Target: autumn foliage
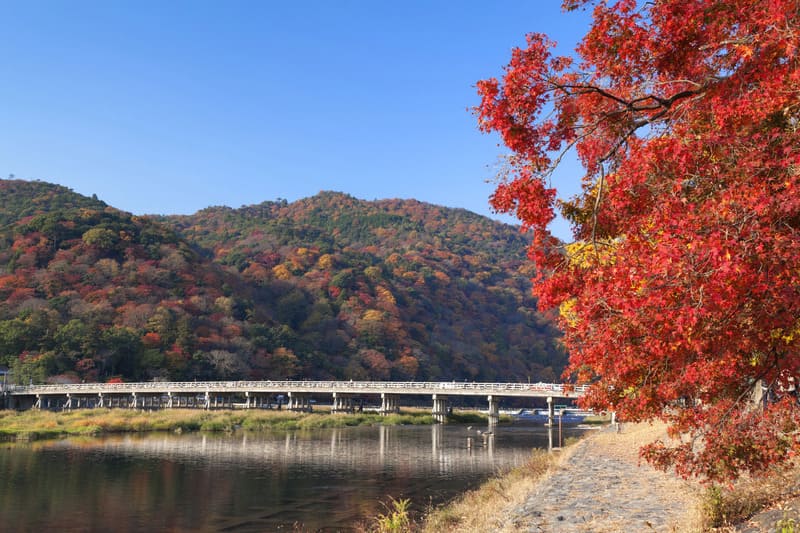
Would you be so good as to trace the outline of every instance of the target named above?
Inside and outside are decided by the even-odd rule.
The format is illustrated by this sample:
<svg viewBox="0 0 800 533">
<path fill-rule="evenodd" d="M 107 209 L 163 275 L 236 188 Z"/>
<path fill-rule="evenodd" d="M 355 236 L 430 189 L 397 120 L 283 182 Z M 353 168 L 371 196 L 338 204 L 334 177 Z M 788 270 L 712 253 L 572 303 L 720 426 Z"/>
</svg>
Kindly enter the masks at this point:
<svg viewBox="0 0 800 533">
<path fill-rule="evenodd" d="M 236 379 L 385 379 L 554 380 L 567 361 L 552 323 L 533 311 L 530 285 L 523 275 L 531 267 L 521 259 L 528 240 L 513 228 L 466 211 L 401 200 L 366 202 L 341 193 L 323 193 L 297 202 L 275 201 L 239 208 L 207 208 L 191 216 L 137 217 L 53 184 L 0 179 L 0 367 L 9 367 L 18 382 L 62 381 Z"/>
<path fill-rule="evenodd" d="M 478 82 L 482 100 L 477 112 L 481 129 L 498 132 L 513 153 L 508 162 L 512 170 L 498 186 L 492 200 L 496 210 L 514 213 L 534 235 L 529 254 L 538 267 L 533 289 L 542 308 L 558 309 L 571 361 L 567 374 L 592 385 L 586 404 L 595 408 L 616 410 L 624 420 L 664 419 L 670 424 L 673 441 L 655 443 L 643 449 L 643 456 L 656 465 L 714 480 L 734 478 L 744 471 L 758 472 L 786 462 L 800 449 L 798 404 L 789 381 L 800 375 L 800 123 L 800 3 L 796 0 L 656 0 L 652 2 L 565 0 L 565 10 L 594 7 L 592 24 L 572 58 L 552 56 L 553 44 L 544 35 L 530 34 L 525 48 L 515 50 L 502 78 Z M 551 172 L 572 149 L 585 169 L 582 191 L 575 199 L 557 200 Z M 547 228 L 557 209 L 573 225 L 574 243 L 567 245 L 552 237 Z"/>
</svg>

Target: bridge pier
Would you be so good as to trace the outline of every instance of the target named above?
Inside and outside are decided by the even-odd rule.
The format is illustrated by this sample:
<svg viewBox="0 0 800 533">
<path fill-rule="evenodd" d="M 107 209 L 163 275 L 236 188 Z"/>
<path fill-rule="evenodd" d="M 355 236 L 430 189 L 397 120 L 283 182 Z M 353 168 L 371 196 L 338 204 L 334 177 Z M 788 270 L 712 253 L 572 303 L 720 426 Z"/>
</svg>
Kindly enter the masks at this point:
<svg viewBox="0 0 800 533">
<path fill-rule="evenodd" d="M 312 411 L 310 405 L 310 397 L 308 394 L 289 392 L 288 395 L 288 399 L 287 410 L 310 412 Z"/>
<path fill-rule="evenodd" d="M 442 395 L 434 394 L 433 397 L 433 401 L 432 414 L 435 422 L 439 423 L 443 423 L 446 421 L 447 411 L 447 397 Z"/>
<path fill-rule="evenodd" d="M 323 395 L 329 398 L 333 395 L 333 412 L 352 411 L 359 406 L 357 399 L 381 396 L 380 413 L 385 415 L 397 411 L 400 399 L 406 396 L 433 397 L 432 415 L 437 422 L 445 422 L 452 398 L 468 396 L 486 398 L 489 404 L 489 424 L 498 423 L 500 401 L 506 397 L 527 398 L 548 398 L 550 423 L 556 422 L 553 402 L 553 398 L 575 398 L 585 394 L 585 388 L 543 383 L 408 382 L 298 381 L 232 381 L 228 382 L 183 382 L 93 383 L 16 386 L 0 389 L 0 406 L 23 409 L 67 410 L 88 407 L 141 409 L 170 408 L 210 409 L 216 407 L 271 407 L 271 400 L 278 400 L 278 404 L 292 410 L 311 411 L 312 405 L 311 398 Z"/>
<path fill-rule="evenodd" d="M 353 400 L 352 395 L 342 393 L 334 392 L 331 413 L 351 413 L 354 411 Z"/>
<path fill-rule="evenodd" d="M 268 398 L 265 394 L 261 393 L 246 392 L 246 400 L 247 398 L 246 408 L 257 408 L 261 409 L 265 408 L 269 408 L 269 401 L 265 402 L 265 397 L 268 401 Z"/>
<path fill-rule="evenodd" d="M 495 425 L 499 422 L 499 399 L 491 395 L 487 397 L 489 405 L 488 416 L 488 421 L 490 426 Z"/>
<path fill-rule="evenodd" d="M 381 393 L 381 397 L 382 401 L 380 410 L 380 414 L 385 416 L 386 415 L 399 412 L 399 399 L 397 395 L 386 393 Z"/>
</svg>

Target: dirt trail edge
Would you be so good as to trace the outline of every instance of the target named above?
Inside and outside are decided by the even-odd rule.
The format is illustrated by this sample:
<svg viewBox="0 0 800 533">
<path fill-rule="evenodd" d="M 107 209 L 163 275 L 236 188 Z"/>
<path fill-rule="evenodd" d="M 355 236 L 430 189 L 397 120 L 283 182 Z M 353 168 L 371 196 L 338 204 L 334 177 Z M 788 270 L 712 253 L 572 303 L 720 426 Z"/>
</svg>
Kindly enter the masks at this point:
<svg viewBox="0 0 800 533">
<path fill-rule="evenodd" d="M 501 531 L 550 532 L 606 532 L 657 531 L 674 532 L 697 531 L 699 520 L 699 489 L 697 484 L 682 480 L 674 475 L 659 472 L 646 464 L 639 465 L 638 450 L 642 445 L 665 434 L 663 426 L 637 425 L 625 425 L 619 433 L 610 428 L 604 429 L 576 444 L 556 470 L 540 482 L 524 503 L 511 511 L 501 527 Z"/>
</svg>

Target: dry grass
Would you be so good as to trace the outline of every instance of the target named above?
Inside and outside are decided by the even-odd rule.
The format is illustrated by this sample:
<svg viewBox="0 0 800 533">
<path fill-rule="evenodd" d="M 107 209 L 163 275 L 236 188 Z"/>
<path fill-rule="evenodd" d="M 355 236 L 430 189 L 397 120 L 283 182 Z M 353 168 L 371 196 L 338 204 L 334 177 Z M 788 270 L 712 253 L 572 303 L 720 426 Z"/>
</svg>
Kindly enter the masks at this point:
<svg viewBox="0 0 800 533">
<path fill-rule="evenodd" d="M 777 515 L 779 519 L 784 515 L 793 520 L 800 520 L 800 514 L 797 510 L 797 500 L 800 495 L 800 465 L 796 465 L 786 470 L 776 470 L 763 477 L 743 477 L 731 486 L 724 487 L 714 486 L 707 488 L 704 499 L 704 525 L 707 530 L 721 532 L 734 531 L 736 525 L 759 513 L 770 516 Z M 770 523 L 771 530 L 780 530 L 774 524 Z M 775 510 L 786 512 L 769 512 Z"/>
<path fill-rule="evenodd" d="M 516 526 L 507 520 L 514 509 L 519 508 L 536 489 L 538 484 L 546 480 L 562 463 L 567 462 L 575 450 L 575 446 L 568 446 L 558 454 L 551 454 L 545 451 L 535 451 L 528 464 L 487 482 L 479 488 L 469 492 L 447 505 L 430 512 L 420 530 L 431 533 L 445 532 L 504 531 L 515 531 Z M 638 451 L 641 446 L 665 435 L 664 425 L 632 424 L 625 425 L 620 433 L 610 432 L 600 432 L 590 435 L 586 444 L 597 456 L 610 457 L 635 464 L 639 462 Z M 699 485 L 685 482 L 668 475 L 656 476 L 658 482 L 654 489 L 670 494 L 684 503 L 686 511 L 673 531 L 700 531 L 704 520 Z M 625 530 L 624 526 L 604 520 L 586 525 L 589 531 L 616 533 Z"/>
<path fill-rule="evenodd" d="M 703 531 L 730 532 L 737 531 L 736 527 L 754 515 L 774 508 L 780 512 L 771 514 L 800 521 L 800 512 L 790 510 L 800 506 L 790 500 L 800 498 L 800 463 L 787 470 L 776 470 L 763 477 L 753 478 L 745 476 L 730 486 L 704 486 L 696 481 L 684 484 L 688 490 L 682 497 L 691 498 L 693 502 L 685 517 L 681 531 Z M 637 424 L 624 427 L 622 434 L 604 433 L 591 437 L 603 454 L 634 460 L 638 459 L 638 449 L 643 445 L 665 435 L 663 424 Z M 777 519 L 773 519 L 767 524 L 759 524 L 760 528 L 767 526 L 769 531 L 779 531 Z"/>
<path fill-rule="evenodd" d="M 349 415 L 337 415 L 268 410 L 221 410 L 209 411 L 194 409 L 171 409 L 148 411 L 121 409 L 83 409 L 64 412 L 58 412 L 31 410 L 22 412 L 0 411 L 0 437 L 23 440 L 58 437 L 68 435 L 96 435 L 108 433 L 158 431 L 232 431 L 239 429 L 255 431 L 264 430 L 285 430 L 382 424 L 390 425 L 429 424 L 433 422 L 429 412 L 405 412 L 384 417 L 374 413 L 364 413 Z"/>
<path fill-rule="evenodd" d="M 608 431 L 595 434 L 591 436 L 593 449 L 595 447 L 605 455 L 623 460 L 637 462 L 639 461 L 639 448 L 660 438 L 666 438 L 666 426 L 661 423 L 639 423 L 637 424 L 621 424 L 619 432 Z"/>
<path fill-rule="evenodd" d="M 502 524 L 510 510 L 524 503 L 539 482 L 560 463 L 568 458 L 571 452 L 569 447 L 558 453 L 551 453 L 544 450 L 534 450 L 528 462 L 486 482 L 477 489 L 465 493 L 452 502 L 428 513 L 420 530 L 427 533 L 452 532 L 472 533 L 478 531 L 503 531 Z"/>
</svg>

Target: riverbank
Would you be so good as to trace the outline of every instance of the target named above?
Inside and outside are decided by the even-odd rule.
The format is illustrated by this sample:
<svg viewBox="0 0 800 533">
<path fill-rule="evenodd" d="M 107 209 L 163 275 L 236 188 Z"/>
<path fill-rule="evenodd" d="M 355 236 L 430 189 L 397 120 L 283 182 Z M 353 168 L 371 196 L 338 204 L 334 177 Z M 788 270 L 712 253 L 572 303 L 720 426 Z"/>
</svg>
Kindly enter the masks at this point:
<svg viewBox="0 0 800 533">
<path fill-rule="evenodd" d="M 529 464 L 493 479 L 442 507 L 431 511 L 417 529 L 426 533 L 486 531 L 507 532 L 600 532 L 639 531 L 748 533 L 800 531 L 800 467 L 754 479 L 745 476 L 729 487 L 705 486 L 694 480 L 682 480 L 673 474 L 658 472 L 648 465 L 639 463 L 638 450 L 643 444 L 665 436 L 664 425 L 626 424 L 619 433 L 605 428 L 567 447 L 556 454 L 535 450 Z"/>
<path fill-rule="evenodd" d="M 638 447 L 664 434 L 663 426 L 627 425 L 619 434 L 605 427 L 556 453 L 536 451 L 527 465 L 490 481 L 479 488 L 464 495 L 448 505 L 429 513 L 420 529 L 426 533 L 486 531 L 510 532 L 529 531 L 553 532 L 686 531 L 700 531 L 704 528 L 703 490 L 698 483 L 682 480 L 673 475 L 657 472 L 648 465 L 638 465 Z"/>
<path fill-rule="evenodd" d="M 210 411 L 190 409 L 176 409 L 145 411 L 118 409 L 84 409 L 64 412 L 57 412 L 33 410 L 20 412 L 10 411 L 0 411 L 0 438 L 8 440 L 23 440 L 72 436 L 94 436 L 113 433 L 159 431 L 179 432 L 190 431 L 243 431 L 286 430 L 343 427 L 366 425 L 429 425 L 435 423 L 429 410 L 418 409 L 403 409 L 399 413 L 383 416 L 376 413 L 334 414 L 327 412 L 308 413 L 272 410 L 228 410 Z M 452 417 L 452 422 L 467 423 L 487 423 L 487 417 L 477 412 L 455 412 Z"/>
</svg>

